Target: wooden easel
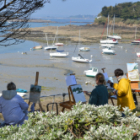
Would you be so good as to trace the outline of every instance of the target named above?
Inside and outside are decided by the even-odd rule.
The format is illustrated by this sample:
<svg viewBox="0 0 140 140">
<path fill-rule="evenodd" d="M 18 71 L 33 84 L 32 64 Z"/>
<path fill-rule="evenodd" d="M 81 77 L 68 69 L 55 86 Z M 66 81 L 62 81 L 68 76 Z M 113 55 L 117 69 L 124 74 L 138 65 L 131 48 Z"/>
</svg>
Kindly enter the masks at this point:
<svg viewBox="0 0 140 140">
<path fill-rule="evenodd" d="M 40 72 L 36 72 L 35 83 L 34 85 L 37 86 L 38 85 L 39 73 Z M 40 100 L 39 102 L 39 106 L 41 111 L 43 112 L 44 111 L 42 107 Z M 29 100 L 28 104 L 29 106 L 31 102 Z M 36 103 L 35 104 L 36 106 Z"/>
<path fill-rule="evenodd" d="M 63 102 L 59 104 L 62 108 L 62 112 L 64 112 L 65 108 L 68 109 L 70 109 L 71 111 L 72 106 L 76 104 L 73 94 L 71 88 L 71 86 L 69 86 L 68 89 L 69 101 Z M 73 85 L 72 84 L 72 86 L 73 86 Z"/>
<path fill-rule="evenodd" d="M 138 101 L 135 93 L 137 92 L 140 93 L 140 90 L 139 86 L 138 81 L 131 81 L 130 85 L 131 87 L 132 92 L 134 101 L 135 101 L 135 104 L 138 105 Z M 127 79 L 128 77 L 128 72 L 127 74 Z M 140 95 L 140 94 L 139 93 L 139 95 Z"/>
</svg>

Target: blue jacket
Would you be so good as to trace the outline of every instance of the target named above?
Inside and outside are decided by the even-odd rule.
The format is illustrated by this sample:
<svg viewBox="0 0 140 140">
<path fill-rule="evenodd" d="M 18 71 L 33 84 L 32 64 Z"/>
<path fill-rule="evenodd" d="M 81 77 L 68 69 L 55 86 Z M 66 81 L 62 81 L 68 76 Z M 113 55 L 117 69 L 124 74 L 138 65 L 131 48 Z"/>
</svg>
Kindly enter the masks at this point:
<svg viewBox="0 0 140 140">
<path fill-rule="evenodd" d="M 109 97 L 107 89 L 104 85 L 100 85 L 96 86 L 95 90 L 94 88 L 90 96 L 89 103 L 90 104 L 92 105 L 93 104 L 97 106 L 102 105 L 108 104 L 108 95 Z"/>
<path fill-rule="evenodd" d="M 11 90 L 7 91 L 3 91 L 2 93 L 2 97 L 0 97 L 0 113 L 2 113 L 4 118 L 5 123 L 8 124 L 12 125 L 19 124 L 23 124 L 25 118 L 27 114 L 23 113 L 28 110 L 28 104 L 22 99 L 23 98 L 19 96 L 15 90 Z"/>
</svg>

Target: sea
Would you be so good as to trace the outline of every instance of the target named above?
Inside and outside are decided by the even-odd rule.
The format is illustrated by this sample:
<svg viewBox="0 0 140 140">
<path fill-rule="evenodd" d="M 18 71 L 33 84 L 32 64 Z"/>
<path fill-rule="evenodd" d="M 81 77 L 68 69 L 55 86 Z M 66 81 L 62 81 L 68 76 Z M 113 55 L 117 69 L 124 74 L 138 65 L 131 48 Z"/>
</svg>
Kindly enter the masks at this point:
<svg viewBox="0 0 140 140">
<path fill-rule="evenodd" d="M 94 19 L 68 19 L 70 18 L 63 19 L 59 18 L 53 19 L 49 18 L 46 20 L 49 20 L 53 22 L 56 22 L 54 23 L 45 23 L 31 22 L 27 23 L 29 24 L 29 28 L 43 27 L 48 26 L 56 26 L 61 27 L 59 26 L 73 25 L 80 26 L 93 23 L 94 21 Z M 35 46 L 40 44 L 41 43 L 30 41 L 25 41 L 22 43 L 18 44 L 5 47 L 0 45 L 0 54 L 6 53 L 10 53 L 21 52 L 30 51 L 30 47 L 31 48 Z M 3 38 L 1 37 L 0 37 L 1 39 Z"/>
<path fill-rule="evenodd" d="M 78 26 L 83 25 L 90 24 L 94 22 L 94 19 L 46 19 L 52 21 L 53 22 L 57 22 L 55 23 L 31 23 L 30 21 L 29 26 L 32 28 L 38 27 L 51 26 L 59 26 L 57 27 L 61 26 L 72 25 L 77 25 Z"/>
</svg>

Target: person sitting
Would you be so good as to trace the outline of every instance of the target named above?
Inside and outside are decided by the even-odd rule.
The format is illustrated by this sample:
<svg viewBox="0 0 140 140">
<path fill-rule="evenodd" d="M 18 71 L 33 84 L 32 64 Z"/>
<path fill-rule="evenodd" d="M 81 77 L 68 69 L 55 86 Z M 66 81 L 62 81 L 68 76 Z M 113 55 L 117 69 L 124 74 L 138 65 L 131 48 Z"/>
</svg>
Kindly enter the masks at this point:
<svg viewBox="0 0 140 140">
<path fill-rule="evenodd" d="M 123 111 L 123 107 L 129 107 L 130 110 L 134 110 L 136 108 L 132 94 L 131 89 L 130 82 L 125 75 L 124 76 L 123 70 L 119 69 L 116 69 L 114 72 L 115 75 L 118 81 L 118 85 L 117 83 L 111 83 L 111 81 L 108 81 L 109 84 L 110 82 L 110 86 L 114 88 L 116 90 L 117 100 L 117 105 L 120 106 L 121 106 L 120 111 Z"/>
<path fill-rule="evenodd" d="M 109 97 L 107 89 L 105 85 L 105 79 L 103 74 L 102 73 L 98 73 L 96 76 L 96 83 L 97 85 L 95 89 L 93 89 L 92 93 L 91 91 L 91 96 L 86 90 L 84 93 L 90 96 L 89 102 L 89 104 L 93 105 L 93 104 L 97 106 L 102 105 L 108 104 L 108 95 Z"/>
<path fill-rule="evenodd" d="M 25 102 L 24 101 L 19 95 L 17 95 L 16 89 L 16 85 L 12 82 L 7 85 L 7 89 L 6 91 L 2 91 L 2 96 L 0 98 L 0 113 L 2 113 L 4 118 L 5 124 L 8 125 L 22 125 L 24 122 L 24 120 L 28 120 L 27 112 L 28 106 L 29 105 Z"/>
</svg>

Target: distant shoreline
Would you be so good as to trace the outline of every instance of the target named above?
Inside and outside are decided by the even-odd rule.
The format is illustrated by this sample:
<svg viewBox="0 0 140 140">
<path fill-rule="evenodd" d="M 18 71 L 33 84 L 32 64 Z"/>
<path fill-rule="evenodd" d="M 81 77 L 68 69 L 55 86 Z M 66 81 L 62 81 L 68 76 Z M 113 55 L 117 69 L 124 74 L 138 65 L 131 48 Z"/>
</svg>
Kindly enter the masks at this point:
<svg viewBox="0 0 140 140">
<path fill-rule="evenodd" d="M 69 22 L 74 23 L 85 23 L 89 24 L 87 23 L 92 23 L 94 22 L 89 22 L 85 21 L 85 22 L 84 21 L 80 22 L 81 21 L 75 21 L 63 22 L 59 22 L 48 20 L 35 19 L 31 19 L 27 22 L 30 23 L 71 23 Z M 9 20 L 7 21 L 10 22 L 22 22 L 22 20 L 11 20 L 13 21 Z"/>
</svg>

